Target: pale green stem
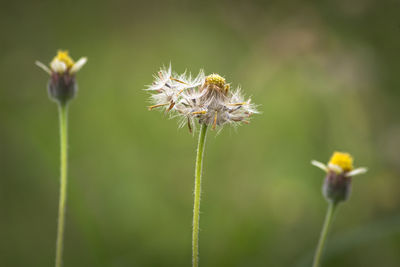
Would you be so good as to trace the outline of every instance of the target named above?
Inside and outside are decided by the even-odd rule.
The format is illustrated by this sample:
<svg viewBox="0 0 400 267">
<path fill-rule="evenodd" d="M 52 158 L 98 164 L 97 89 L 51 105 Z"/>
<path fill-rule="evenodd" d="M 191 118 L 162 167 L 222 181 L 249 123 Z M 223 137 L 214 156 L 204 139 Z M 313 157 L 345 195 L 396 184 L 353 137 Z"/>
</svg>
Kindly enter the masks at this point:
<svg viewBox="0 0 400 267">
<path fill-rule="evenodd" d="M 329 202 L 329 204 L 324 223 L 320 236 L 320 237 L 314 258 L 313 267 L 319 267 L 320 265 L 321 257 L 323 252 L 324 246 L 327 236 L 331 222 L 332 222 L 333 216 L 337 206 L 337 203 L 331 202 Z"/>
<path fill-rule="evenodd" d="M 67 115 L 68 109 L 67 104 L 61 103 L 59 106 L 59 112 L 60 134 L 60 150 L 61 154 L 60 175 L 60 195 L 59 200 L 58 223 L 57 233 L 56 250 L 55 267 L 62 267 L 63 250 L 64 232 L 66 203 L 67 187 Z"/>
<path fill-rule="evenodd" d="M 203 124 L 202 123 L 199 135 L 196 160 L 195 175 L 194 201 L 193 220 L 192 243 L 192 267 L 198 267 L 199 249 L 198 245 L 199 235 L 200 204 L 201 194 L 201 187 L 202 165 L 203 157 L 206 137 L 207 129 L 207 125 Z"/>
</svg>

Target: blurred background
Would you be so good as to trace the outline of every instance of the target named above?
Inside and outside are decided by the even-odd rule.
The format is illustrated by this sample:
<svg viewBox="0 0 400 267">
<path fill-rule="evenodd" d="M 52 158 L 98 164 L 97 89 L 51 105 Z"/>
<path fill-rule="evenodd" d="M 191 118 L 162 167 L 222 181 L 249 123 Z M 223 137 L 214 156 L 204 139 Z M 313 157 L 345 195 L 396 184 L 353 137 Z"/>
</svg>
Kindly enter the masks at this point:
<svg viewBox="0 0 400 267">
<path fill-rule="evenodd" d="M 200 266 L 309 266 L 328 205 L 320 193 L 324 173 L 310 164 L 312 158 L 326 163 L 334 150 L 351 152 L 355 159 L 355 166 L 368 166 L 369 173 L 354 178 L 351 200 L 340 206 L 332 228 L 322 266 L 400 266 L 400 111 L 399 107 L 400 35 L 399 2 L 363 0 L 316 1 L 74 1 L 4 1 L 0 11 L 1 46 L 0 53 L 0 267 L 52 266 L 54 262 L 59 182 L 59 139 L 57 106 L 48 99 L 46 87 L 49 75 L 34 65 L 35 60 L 49 63 L 59 49 L 68 49 L 74 59 L 87 55 L 88 63 L 77 75 L 80 90 L 77 98 L 70 104 L 69 153 L 69 179 L 64 266 L 112 266 L 191 266 L 191 233 L 196 137 L 160 112 L 147 110 L 149 95 L 143 90 L 161 66 L 171 63 L 176 72 L 189 71 L 196 75 L 201 67 L 208 73 L 220 73 L 234 86 L 241 85 L 263 113 L 254 117 L 250 124 L 234 129 L 226 127 L 218 134 L 210 132 L 206 145 L 201 209 Z"/>
</svg>

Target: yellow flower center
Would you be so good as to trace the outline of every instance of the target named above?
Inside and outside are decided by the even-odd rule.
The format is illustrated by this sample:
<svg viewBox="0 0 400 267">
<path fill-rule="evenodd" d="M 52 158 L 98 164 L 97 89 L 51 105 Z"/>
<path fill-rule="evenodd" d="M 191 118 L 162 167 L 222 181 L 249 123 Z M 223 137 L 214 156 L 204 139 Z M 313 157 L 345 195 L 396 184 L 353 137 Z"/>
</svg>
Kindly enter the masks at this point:
<svg viewBox="0 0 400 267">
<path fill-rule="evenodd" d="M 347 172 L 353 170 L 353 160 L 352 156 L 348 153 L 338 152 L 334 152 L 329 162 L 329 164 L 333 164 L 339 166 L 343 171 Z"/>
<path fill-rule="evenodd" d="M 205 80 L 205 83 L 208 85 L 215 85 L 220 88 L 224 88 L 226 81 L 224 78 L 217 74 L 212 74 L 208 76 L 207 76 Z"/>
<path fill-rule="evenodd" d="M 72 67 L 74 64 L 74 63 L 73 59 L 69 56 L 68 51 L 59 50 L 56 57 L 54 57 L 53 61 L 56 60 L 60 61 L 65 63 L 68 69 Z"/>
</svg>

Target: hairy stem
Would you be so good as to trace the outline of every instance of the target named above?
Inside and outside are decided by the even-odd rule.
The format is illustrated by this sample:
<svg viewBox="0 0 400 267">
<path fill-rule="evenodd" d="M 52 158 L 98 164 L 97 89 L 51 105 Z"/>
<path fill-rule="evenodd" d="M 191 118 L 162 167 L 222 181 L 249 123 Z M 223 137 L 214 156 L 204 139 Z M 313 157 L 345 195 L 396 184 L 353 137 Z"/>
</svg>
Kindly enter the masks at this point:
<svg viewBox="0 0 400 267">
<path fill-rule="evenodd" d="M 320 265 L 321 258 L 327 236 L 333 217 L 335 211 L 338 203 L 330 202 L 328 208 L 325 219 L 324 223 L 320 236 L 317 248 L 315 254 L 313 263 L 313 267 L 319 267 Z"/>
<path fill-rule="evenodd" d="M 203 157 L 206 137 L 207 129 L 207 125 L 203 124 L 202 123 L 199 135 L 196 160 L 195 175 L 194 201 L 193 220 L 192 243 L 192 267 L 198 267 L 199 249 L 198 245 L 199 235 L 200 204 L 201 194 L 201 187 L 202 165 Z"/>
<path fill-rule="evenodd" d="M 59 106 L 60 137 L 60 151 L 61 155 L 60 174 L 60 192 L 59 203 L 58 220 L 57 235 L 56 248 L 56 252 L 55 267 L 62 267 L 63 248 L 65 217 L 66 204 L 67 184 L 67 115 L 68 109 L 67 104 L 61 103 Z"/>
</svg>

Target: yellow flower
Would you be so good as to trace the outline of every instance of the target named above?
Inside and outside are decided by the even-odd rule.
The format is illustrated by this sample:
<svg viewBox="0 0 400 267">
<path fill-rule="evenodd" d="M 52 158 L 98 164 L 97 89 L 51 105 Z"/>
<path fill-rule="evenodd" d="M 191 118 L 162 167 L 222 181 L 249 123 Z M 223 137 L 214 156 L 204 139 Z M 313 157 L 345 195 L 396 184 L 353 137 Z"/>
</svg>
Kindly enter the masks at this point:
<svg viewBox="0 0 400 267">
<path fill-rule="evenodd" d="M 353 158 L 349 153 L 341 152 L 334 152 L 330 159 L 330 160 L 327 165 L 318 161 L 313 160 L 311 163 L 315 166 L 323 170 L 328 173 L 328 172 L 332 171 L 336 173 L 337 174 L 344 174 L 345 177 L 350 177 L 361 174 L 366 173 L 367 169 L 362 167 L 360 168 L 354 169 L 353 164 Z"/>
<path fill-rule="evenodd" d="M 70 68 L 75 64 L 73 60 L 69 55 L 68 51 L 64 50 L 58 50 L 57 57 L 56 55 L 50 64 L 50 65 L 57 61 L 63 62 L 66 66 L 68 68 Z"/>
<path fill-rule="evenodd" d="M 87 62 L 87 57 L 82 57 L 76 62 L 69 56 L 68 51 L 58 50 L 57 54 L 50 63 L 49 66 L 47 66 L 41 62 L 35 61 L 36 65 L 42 69 L 50 75 L 50 80 L 48 84 L 48 89 L 49 95 L 51 99 L 62 104 L 64 104 L 75 97 L 77 90 L 77 83 L 75 77 L 75 73 L 81 69 L 83 65 Z"/>
<path fill-rule="evenodd" d="M 214 73 L 206 77 L 205 82 L 208 85 L 215 85 L 221 88 L 223 88 L 224 87 L 226 82 L 225 78 L 224 78 L 219 75 Z"/>
<path fill-rule="evenodd" d="M 36 65 L 43 69 L 45 71 L 50 75 L 53 73 L 63 74 L 66 73 L 73 75 L 74 74 L 81 69 L 83 65 L 85 65 L 87 61 L 87 60 L 86 56 L 81 58 L 76 62 L 70 57 L 68 51 L 60 50 L 59 50 L 57 54 L 53 59 L 50 64 L 50 68 L 48 67 L 44 64 L 42 62 L 36 61 Z"/>
<path fill-rule="evenodd" d="M 214 73 L 212 74 L 205 77 L 205 84 L 204 82 L 205 87 L 203 88 L 207 88 L 216 89 L 216 90 L 222 92 L 226 96 L 230 88 L 230 84 L 226 84 L 226 79 L 221 76 L 217 74 Z"/>
<path fill-rule="evenodd" d="M 348 153 L 338 152 L 334 152 L 328 164 L 329 165 L 334 165 L 338 166 L 345 172 L 347 172 L 353 170 L 353 160 L 352 156 Z"/>
<path fill-rule="evenodd" d="M 323 170 L 327 173 L 325 179 L 322 192 L 325 198 L 330 202 L 336 204 L 349 198 L 351 190 L 351 177 L 367 172 L 367 169 L 363 167 L 355 169 L 353 167 L 353 160 L 352 156 L 348 153 L 342 152 L 334 152 L 329 161 L 327 165 L 323 163 L 314 160 L 310 163 L 315 166 Z"/>
</svg>

